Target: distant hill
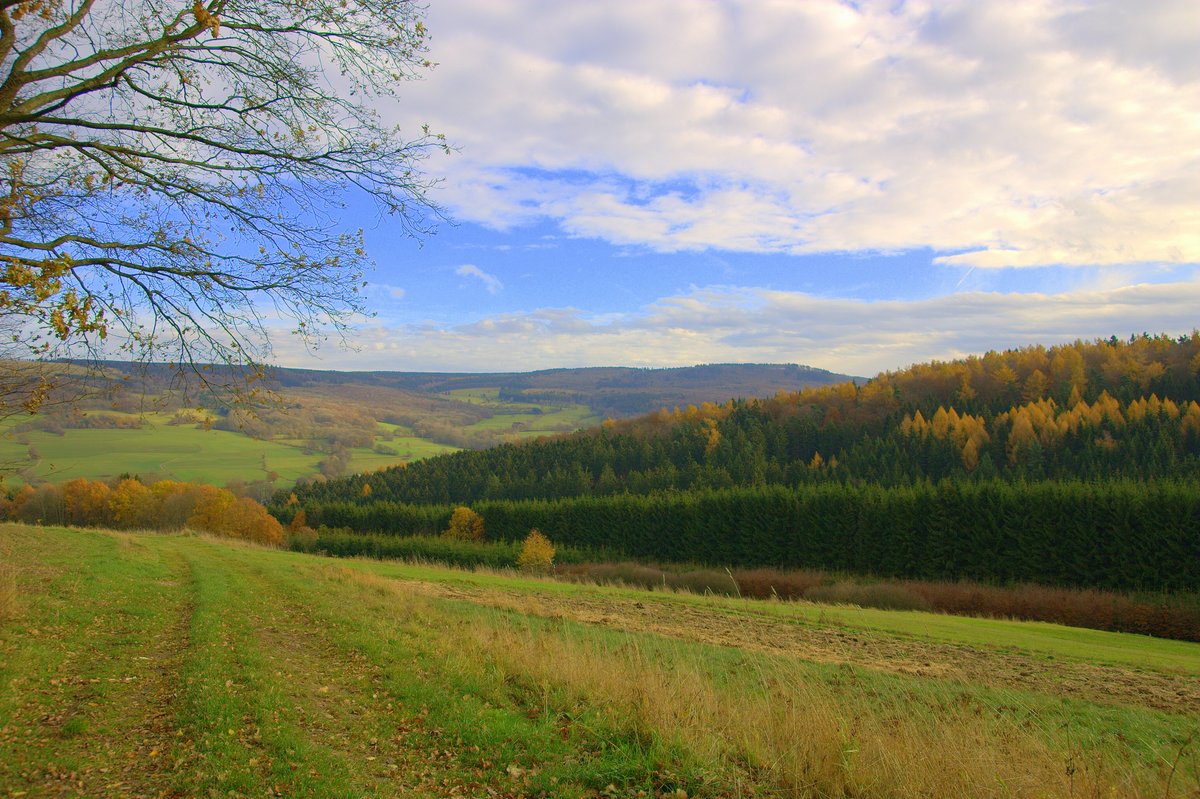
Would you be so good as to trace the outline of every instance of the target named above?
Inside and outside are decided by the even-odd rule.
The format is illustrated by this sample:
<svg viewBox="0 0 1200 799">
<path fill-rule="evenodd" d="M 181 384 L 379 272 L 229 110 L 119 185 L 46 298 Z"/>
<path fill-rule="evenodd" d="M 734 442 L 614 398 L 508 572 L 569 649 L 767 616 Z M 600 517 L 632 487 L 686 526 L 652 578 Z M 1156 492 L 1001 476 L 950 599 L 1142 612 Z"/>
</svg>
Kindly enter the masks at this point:
<svg viewBox="0 0 1200 799">
<path fill-rule="evenodd" d="M 464 502 L 503 498 L 520 499 L 737 486 L 855 480 L 894 485 L 929 480 L 1002 478 L 1007 480 L 1200 477 L 1200 335 L 1179 338 L 1139 336 L 1127 341 L 1112 339 L 1047 348 L 1036 346 L 948 362 L 934 362 L 880 375 L 862 383 L 848 382 L 787 392 L 763 392 L 763 398 L 663 410 L 569 437 L 524 446 L 437 458 L 407 470 L 374 476 L 374 498 L 411 502 Z M 323 497 L 349 496 L 360 489 L 361 479 L 312 488 Z M 707 367 L 698 372 L 714 379 L 736 373 L 736 367 Z"/>
<path fill-rule="evenodd" d="M 621 418 L 677 406 L 698 405 L 704 402 L 724 402 L 730 399 L 770 396 L 780 391 L 792 391 L 864 379 L 807 366 L 792 364 L 712 364 L 687 367 L 655 369 L 620 367 L 568 368 L 511 373 L 352 372 L 273 368 L 268 375 L 282 388 L 360 385 L 398 389 L 421 394 L 448 394 L 457 391 L 496 387 L 502 401 L 534 403 L 577 403 L 589 406 L 598 416 Z"/>
</svg>

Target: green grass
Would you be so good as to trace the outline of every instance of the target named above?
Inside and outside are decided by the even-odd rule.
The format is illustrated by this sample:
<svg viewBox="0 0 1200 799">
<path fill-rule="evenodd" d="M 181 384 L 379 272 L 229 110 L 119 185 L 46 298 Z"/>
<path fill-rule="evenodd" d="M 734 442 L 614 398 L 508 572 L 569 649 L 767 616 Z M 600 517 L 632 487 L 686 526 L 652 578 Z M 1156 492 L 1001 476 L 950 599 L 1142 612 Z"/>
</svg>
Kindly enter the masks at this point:
<svg viewBox="0 0 1200 799">
<path fill-rule="evenodd" d="M 402 436 L 398 435 L 389 440 L 378 439 L 378 443 L 395 450 L 398 455 L 385 455 L 368 448 L 351 448 L 352 457 L 350 467 L 353 472 L 366 472 L 397 465 L 398 463 L 416 460 L 457 451 L 457 448 L 413 436 Z"/>
<path fill-rule="evenodd" d="M 499 405 L 504 404 L 499 399 L 499 387 L 494 388 L 484 388 L 452 389 L 446 392 L 446 396 L 459 401 L 483 405 Z"/>
<path fill-rule="evenodd" d="M 494 410 L 494 416 L 464 427 L 465 431 L 484 431 L 496 433 L 505 433 L 516 439 L 531 438 L 552 433 L 575 430 L 600 424 L 601 418 L 593 413 L 589 406 L 581 404 L 546 404 L 506 401 L 499 399 L 499 388 L 473 388 L 469 389 L 453 389 L 445 394 L 452 399 L 488 407 Z M 514 425 L 520 425 L 521 429 L 513 430 Z"/>
<path fill-rule="evenodd" d="M 32 465 L 27 452 L 32 446 L 40 457 L 32 471 L 41 479 L 60 482 L 76 478 L 109 479 L 125 473 L 221 485 L 233 480 L 251 481 L 265 479 L 269 470 L 279 475 L 278 487 L 287 487 L 299 479 L 316 473 L 324 454 L 303 452 L 306 441 L 257 440 L 236 432 L 198 429 L 195 425 L 168 425 L 171 414 L 145 414 L 145 426 L 139 429 L 67 429 L 62 436 L 42 431 L 0 435 L 0 463 Z M 454 448 L 409 435 L 398 435 L 391 441 L 380 441 L 395 450 L 398 455 L 384 455 L 365 447 L 352 450 L 351 471 L 370 471 L 455 450 Z"/>
<path fill-rule="evenodd" d="M 848 630 L 999 649 L 1021 650 L 1045 658 L 1083 659 L 1089 662 L 1116 664 L 1142 669 L 1176 671 L 1200 676 L 1200 644 L 1121 633 L 1108 632 L 1044 623 L 975 618 L 918 611 L 892 611 L 850 606 L 824 606 L 809 602 L 772 602 L 681 593 L 655 595 L 658 602 L 709 608 L 728 615 L 750 614 L 802 625 L 834 625 Z M 393 562 L 379 564 L 358 560 L 349 562 L 351 568 L 363 569 L 399 579 L 423 581 L 429 580 L 502 589 L 531 595 L 560 596 L 598 595 L 642 599 L 646 593 L 637 589 L 545 580 L 532 583 L 528 578 L 483 572 L 451 571 L 419 564 Z"/>
<path fill-rule="evenodd" d="M 555 433 L 571 431 L 599 424 L 602 420 L 585 405 L 542 406 L 507 403 L 500 406 L 493 416 L 464 427 L 464 431 L 486 431 L 500 433 L 509 433 L 516 438 L 528 438 Z M 513 429 L 517 424 L 521 428 Z M 540 407 L 541 413 L 535 412 Z"/>
<path fill-rule="evenodd" d="M 1126 676 L 1177 685 L 1183 695 L 1200 672 L 1200 645 L 1017 623 L 633 591 L 393 563 L 332 560 L 182 535 L 133 535 L 0 524 L 0 558 L 16 575 L 17 610 L 0 619 L 0 787 L 33 795 L 408 796 L 663 796 L 682 789 L 689 796 L 1093 796 L 1192 796 L 1199 787 L 1194 715 L 1143 701 L 1137 693 L 1081 700 L 1078 687 L 1044 682 L 1038 690 L 982 676 L 971 679 L 902 673 L 869 656 L 893 646 L 942 648 L 974 659 L 1016 660 L 1045 675 L 1076 673 L 1096 662 L 1120 663 Z M 861 643 L 859 660 L 805 659 L 770 643 L 749 649 L 695 637 L 722 626 L 734 631 L 750 626 Z M 699 620 L 661 633 L 635 624 L 642 618 Z"/>
<path fill-rule="evenodd" d="M 0 463 L 34 474 L 37 479 L 59 482 L 76 478 L 109 479 L 124 473 L 222 485 L 234 480 L 251 481 L 264 479 L 270 471 L 278 475 L 277 487 L 283 488 L 318 472 L 318 464 L 326 456 L 318 452 L 306 453 L 308 441 L 283 439 L 257 440 L 237 432 L 199 429 L 193 424 L 167 425 L 174 412 L 135 414 L 104 412 L 109 415 L 143 419 L 145 423 L 141 429 L 67 429 L 62 436 L 39 430 L 13 434 L 11 428 L 26 419 L 17 417 L 0 423 Z M 505 438 L 521 439 L 595 425 L 601 421 L 583 404 L 560 407 L 498 401 L 498 389 L 476 389 L 451 392 L 458 399 L 494 407 L 498 412 L 490 418 L 462 428 L 466 431 L 506 432 L 515 424 L 522 427 Z M 396 451 L 396 455 L 379 453 L 368 447 L 351 449 L 350 472 L 368 472 L 457 450 L 453 447 L 415 436 L 410 428 L 379 422 L 379 431 L 392 433 L 391 441 L 378 436 L 375 442 Z M 8 481 L 11 486 L 23 482 L 16 475 Z M 36 462 L 29 454 L 31 448 L 37 452 Z"/>
<path fill-rule="evenodd" d="M 7 436 L 0 438 L 0 461 L 28 460 L 28 448 L 33 447 L 40 457 L 34 472 L 46 480 L 63 481 L 79 477 L 106 479 L 125 473 L 152 474 L 183 481 L 222 484 L 232 479 L 251 480 L 264 479 L 263 458 L 268 469 L 279 473 L 282 483 L 290 483 L 302 476 L 313 473 L 321 456 L 305 454 L 295 447 L 275 442 L 255 440 L 236 432 L 198 429 L 193 425 L 166 425 L 169 416 L 148 413 L 146 426 L 140 429 L 67 429 L 62 436 L 34 430 L 19 436 L 27 445 Z"/>
</svg>

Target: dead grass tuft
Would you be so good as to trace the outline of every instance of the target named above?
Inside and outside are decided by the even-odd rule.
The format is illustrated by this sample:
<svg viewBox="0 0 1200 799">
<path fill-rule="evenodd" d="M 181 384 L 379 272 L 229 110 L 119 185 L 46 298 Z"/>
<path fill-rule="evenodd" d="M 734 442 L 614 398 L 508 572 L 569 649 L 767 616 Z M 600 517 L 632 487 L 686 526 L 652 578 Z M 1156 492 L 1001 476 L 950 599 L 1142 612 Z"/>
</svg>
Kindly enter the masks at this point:
<svg viewBox="0 0 1200 799">
<path fill-rule="evenodd" d="M 833 604 L 844 604 L 891 610 L 931 610 L 932 606 L 924 597 L 900 584 L 887 583 L 862 584 L 846 581 L 827 586 L 815 586 L 805 591 L 804 598 L 814 602 Z"/>
</svg>

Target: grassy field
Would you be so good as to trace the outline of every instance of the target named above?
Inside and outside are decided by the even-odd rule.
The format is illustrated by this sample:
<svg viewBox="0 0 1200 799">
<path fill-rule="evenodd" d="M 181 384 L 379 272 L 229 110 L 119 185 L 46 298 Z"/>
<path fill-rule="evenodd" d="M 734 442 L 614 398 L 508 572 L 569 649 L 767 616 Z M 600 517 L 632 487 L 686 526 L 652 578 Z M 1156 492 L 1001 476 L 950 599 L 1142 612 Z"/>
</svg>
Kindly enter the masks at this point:
<svg viewBox="0 0 1200 799">
<path fill-rule="evenodd" d="M 168 425 L 173 412 L 139 414 L 145 425 L 139 429 L 67 429 L 60 435 L 39 429 L 13 434 L 10 429 L 25 418 L 12 418 L 0 424 L 0 464 L 56 483 L 74 478 L 109 479 L 125 473 L 221 485 L 233 480 L 249 482 L 264 479 L 270 471 L 278 475 L 277 486 L 283 488 L 318 472 L 318 464 L 327 455 L 306 450 L 307 441 L 283 439 L 260 440 L 232 431 L 199 429 L 194 424 Z M 457 399 L 493 408 L 494 416 L 461 428 L 466 433 L 481 431 L 501 434 L 501 438 L 515 440 L 583 428 L 601 421 L 584 405 L 547 406 L 499 401 L 497 388 L 452 392 Z M 439 454 L 455 451 L 455 447 L 422 438 L 406 427 L 380 422 L 378 442 L 397 454 L 382 454 L 369 447 L 351 448 L 350 472 L 368 472 Z M 23 481 L 15 476 L 7 482 L 12 486 Z M 106 411 L 111 416 L 136 416 Z"/>
<path fill-rule="evenodd" d="M 568 404 L 560 406 L 504 401 L 499 399 L 499 388 L 476 388 L 472 389 L 453 389 L 446 395 L 457 400 L 487 407 L 494 410 L 494 415 L 477 423 L 464 427 L 464 431 L 483 430 L 502 433 L 509 431 L 514 439 L 532 438 L 550 433 L 570 431 L 600 424 L 603 420 L 586 405 L 578 404 Z"/>
<path fill-rule="evenodd" d="M 166 425 L 170 415 L 150 413 L 145 416 L 146 425 L 139 429 L 67 429 L 62 436 L 38 430 L 0 437 L 0 461 L 33 463 L 28 450 L 34 449 L 38 457 L 32 471 L 47 480 L 60 481 L 76 478 L 107 479 L 126 472 L 221 485 L 230 479 L 257 480 L 267 475 L 262 465 L 279 474 L 282 481 L 291 482 L 314 471 L 321 456 L 303 454 L 299 448 L 285 443 L 256 440 L 236 432 L 198 429 L 193 425 Z"/>
<path fill-rule="evenodd" d="M 400 564 L 329 560 L 188 536 L 138 535 L 1 525 L 0 530 L 0 796 L 342 796 L 999 797 L 1194 797 L 1200 794 L 1200 645 L 1019 623 L 635 591 Z"/>
<path fill-rule="evenodd" d="M 325 454 L 304 452 L 306 442 L 280 439 L 264 441 L 231 431 L 198 429 L 195 425 L 167 425 L 172 414 L 144 414 L 145 426 L 139 429 L 68 429 L 61 435 L 35 430 L 14 435 L 7 433 L 0 434 L 0 463 L 13 464 L 22 469 L 29 467 L 39 478 L 58 483 L 78 477 L 106 480 L 124 473 L 222 485 L 232 480 L 252 481 L 264 479 L 270 471 L 278 475 L 278 487 L 286 487 L 302 477 L 313 475 Z M 386 444 L 398 454 L 384 455 L 367 448 L 352 448 L 351 470 L 370 471 L 455 449 L 411 435 L 398 434 Z M 29 457 L 32 448 L 37 459 Z"/>
</svg>

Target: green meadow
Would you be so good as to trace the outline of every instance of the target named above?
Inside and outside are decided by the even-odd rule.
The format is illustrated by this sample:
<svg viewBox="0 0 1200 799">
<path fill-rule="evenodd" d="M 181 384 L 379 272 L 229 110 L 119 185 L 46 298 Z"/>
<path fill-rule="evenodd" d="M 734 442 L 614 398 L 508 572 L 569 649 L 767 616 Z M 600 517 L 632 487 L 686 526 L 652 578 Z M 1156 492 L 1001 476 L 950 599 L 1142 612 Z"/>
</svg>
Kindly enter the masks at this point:
<svg viewBox="0 0 1200 799">
<path fill-rule="evenodd" d="M 499 388 L 472 388 L 468 389 L 453 389 L 445 394 L 452 399 L 486 407 L 493 411 L 493 416 L 464 427 L 465 431 L 486 431 L 510 435 L 516 439 L 533 438 L 543 435 L 580 429 L 600 424 L 603 420 L 584 404 L 571 404 L 555 405 L 507 401 L 499 399 Z"/>
<path fill-rule="evenodd" d="M 705 797 L 1189 797 L 1199 792 L 1200 645 L 1027 624 L 568 584 L 506 572 L 462 572 L 426 565 L 334 560 L 187 535 L 127 534 L 0 525 L 0 787 L 13 796 L 389 796 Z"/>
<path fill-rule="evenodd" d="M 247 482 L 273 478 L 280 489 L 318 473 L 320 462 L 327 456 L 303 440 L 280 437 L 257 439 L 235 431 L 199 428 L 194 424 L 168 425 L 174 411 L 133 414 L 104 411 L 106 415 L 142 419 L 141 429 L 66 429 L 60 434 L 37 429 L 12 432 L 27 417 L 12 418 L 0 423 L 0 463 L 35 480 L 59 482 L 76 478 L 109 479 L 125 473 L 220 485 L 236 480 Z M 455 399 L 485 405 L 494 412 L 490 418 L 460 428 L 467 433 L 483 431 L 516 440 L 586 427 L 600 422 L 586 405 L 549 406 L 499 401 L 497 388 L 452 391 Z M 416 435 L 409 426 L 379 422 L 374 447 L 350 447 L 349 473 L 368 472 L 456 450 L 456 447 Z M 19 485 L 25 477 L 9 476 L 8 485 Z"/>
<path fill-rule="evenodd" d="M 281 482 L 289 483 L 316 470 L 320 454 L 304 454 L 298 446 L 280 442 L 256 440 L 237 432 L 199 429 L 194 425 L 168 425 L 169 414 L 145 414 L 145 426 L 137 429 L 67 429 L 60 435 L 39 430 L 0 436 L 0 462 L 19 464 L 40 478 L 57 482 L 76 478 L 105 479 L 128 473 L 221 485 L 232 479 L 261 480 L 271 471 L 276 472 Z M 37 457 L 30 458 L 31 448 Z"/>
</svg>

